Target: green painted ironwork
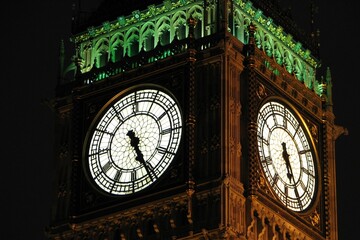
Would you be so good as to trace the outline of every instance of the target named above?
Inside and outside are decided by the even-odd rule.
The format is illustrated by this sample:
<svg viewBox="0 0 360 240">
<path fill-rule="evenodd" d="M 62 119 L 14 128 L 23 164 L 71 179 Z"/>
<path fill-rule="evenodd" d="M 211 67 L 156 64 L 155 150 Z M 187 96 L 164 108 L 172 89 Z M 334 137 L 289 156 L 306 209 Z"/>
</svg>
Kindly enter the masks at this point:
<svg viewBox="0 0 360 240">
<path fill-rule="evenodd" d="M 129 59 L 138 55 L 158 49 L 156 56 L 147 58 L 146 63 L 150 63 L 186 51 L 186 43 L 182 44 L 182 48 L 175 50 L 168 46 L 175 41 L 180 41 L 187 38 L 188 32 L 187 20 L 191 17 L 197 20 L 195 31 L 195 38 L 199 40 L 217 32 L 219 17 L 218 10 L 220 12 L 219 1 L 211 0 L 164 0 L 162 4 L 149 6 L 143 10 L 134 10 L 129 16 L 119 16 L 116 20 L 104 22 L 101 26 L 92 26 L 86 31 L 75 35 L 72 39 L 76 47 L 76 63 L 81 74 L 85 74 L 117 62 L 124 62 L 124 59 Z M 271 18 L 265 16 L 260 9 L 256 9 L 250 1 L 234 0 L 232 6 L 228 5 L 228 31 L 245 45 L 248 40 L 248 27 L 252 22 L 256 27 L 255 38 L 257 47 L 263 51 L 269 57 L 274 59 L 279 66 L 284 68 L 320 96 L 322 92 L 318 82 L 315 78 L 316 71 L 320 62 L 312 56 L 310 51 L 304 48 L 300 42 L 295 41 L 291 35 L 285 33 L 282 27 L 275 24 Z M 119 67 L 115 70 L 94 71 L 99 74 L 84 82 L 88 83 L 100 80 L 124 71 L 124 67 Z M 277 75 L 279 71 L 265 62 L 265 66 Z M 136 68 L 138 64 L 131 66 Z"/>
</svg>

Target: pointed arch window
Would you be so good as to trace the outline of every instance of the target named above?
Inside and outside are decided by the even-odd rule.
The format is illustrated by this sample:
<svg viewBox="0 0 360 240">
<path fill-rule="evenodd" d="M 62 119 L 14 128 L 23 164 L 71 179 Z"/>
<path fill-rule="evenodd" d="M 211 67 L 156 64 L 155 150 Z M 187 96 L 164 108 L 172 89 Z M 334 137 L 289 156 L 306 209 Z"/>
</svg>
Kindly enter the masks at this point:
<svg viewBox="0 0 360 240">
<path fill-rule="evenodd" d="M 145 51 L 149 51 L 153 49 L 154 47 L 155 39 L 154 41 L 154 36 L 152 35 L 147 35 L 144 39 L 144 49 Z"/>
<path fill-rule="evenodd" d="M 180 40 L 186 38 L 186 26 L 185 24 L 181 24 L 177 26 L 176 33 L 177 39 Z"/>
<path fill-rule="evenodd" d="M 115 35 L 114 35 L 111 41 L 112 42 L 111 44 L 112 48 L 111 49 L 110 58 L 112 62 L 117 62 L 119 61 L 123 58 L 124 54 L 124 38 L 122 34 L 117 34 Z"/>
<path fill-rule="evenodd" d="M 204 20 L 203 11 L 204 11 L 203 8 L 197 5 L 196 5 L 190 9 L 189 10 L 189 16 L 190 16 L 197 21 L 194 31 L 194 36 L 196 39 L 200 38 L 204 36 L 204 31 L 203 33 L 204 27 L 204 23 L 203 18 Z"/>
<path fill-rule="evenodd" d="M 129 43 L 128 52 L 128 56 L 131 57 L 137 55 L 139 52 L 139 44 L 138 39 L 132 39 L 131 43 L 130 41 Z"/>
<path fill-rule="evenodd" d="M 125 40 L 124 42 L 126 53 L 127 56 L 131 57 L 137 55 L 139 52 L 139 32 L 137 28 L 131 28 L 133 29 L 129 29 L 129 30 L 126 34 Z"/>
<path fill-rule="evenodd" d="M 115 47 L 114 46 L 112 57 L 112 61 L 114 62 L 118 62 L 123 58 L 123 54 L 124 50 L 122 45 L 120 44 L 118 45 Z"/>
<path fill-rule="evenodd" d="M 87 68 L 91 68 L 92 62 L 91 57 L 92 59 L 92 48 L 90 44 L 89 44 L 85 46 L 83 52 L 83 58 L 85 63 L 84 67 Z"/>
<path fill-rule="evenodd" d="M 174 15 L 171 20 L 172 21 L 172 25 L 174 28 L 174 38 L 176 38 L 179 40 L 186 38 L 187 35 L 186 30 L 186 23 L 187 19 L 186 14 L 184 11 L 180 11 L 175 14 Z"/>
<path fill-rule="evenodd" d="M 156 28 L 159 35 L 158 36 L 158 43 L 162 46 L 166 45 L 170 43 L 172 39 L 171 40 L 170 25 L 170 20 L 167 16 L 160 18 L 156 24 Z"/>
<path fill-rule="evenodd" d="M 108 63 L 108 52 L 106 51 L 102 51 L 97 54 L 96 62 L 96 66 L 99 68 L 103 67 L 104 66 Z"/>
<path fill-rule="evenodd" d="M 155 48 L 155 39 L 154 35 L 155 31 L 154 29 L 154 25 L 152 22 L 148 22 L 143 26 L 141 27 L 140 34 L 140 40 L 141 44 L 140 48 L 144 50 L 145 51 L 149 51 Z"/>
<path fill-rule="evenodd" d="M 194 30 L 194 37 L 197 39 L 201 38 L 203 36 L 202 31 L 203 28 L 202 27 L 203 23 L 201 19 L 198 19 Z"/>
<path fill-rule="evenodd" d="M 109 57 L 108 52 L 109 48 L 108 41 L 107 39 L 100 39 L 96 44 L 96 51 L 94 62 L 95 60 L 95 66 L 98 68 L 100 68 L 106 65 L 108 62 Z"/>
<path fill-rule="evenodd" d="M 245 41 L 245 30 L 244 26 L 245 26 L 244 18 L 240 12 L 241 11 L 235 11 L 234 22 L 234 36 L 239 40 L 244 43 Z"/>
<path fill-rule="evenodd" d="M 171 29 L 164 29 L 164 30 L 160 32 L 159 40 L 160 38 L 160 43 L 162 46 L 166 45 L 170 43 L 170 32 L 169 30 Z"/>
</svg>

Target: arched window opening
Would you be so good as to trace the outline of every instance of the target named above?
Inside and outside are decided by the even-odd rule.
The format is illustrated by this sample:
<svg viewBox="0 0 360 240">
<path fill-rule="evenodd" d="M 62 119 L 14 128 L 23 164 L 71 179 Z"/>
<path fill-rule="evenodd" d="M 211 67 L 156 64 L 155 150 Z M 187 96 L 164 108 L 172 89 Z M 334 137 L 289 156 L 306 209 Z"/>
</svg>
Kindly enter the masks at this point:
<svg viewBox="0 0 360 240">
<path fill-rule="evenodd" d="M 274 57 L 276 61 L 279 65 L 282 65 L 283 63 L 283 57 L 278 45 L 275 45 L 274 48 Z"/>
<path fill-rule="evenodd" d="M 96 59 L 96 67 L 100 68 L 104 66 L 108 63 L 108 53 L 105 51 L 101 51 L 103 52 L 99 52 Z"/>
<path fill-rule="evenodd" d="M 159 38 L 160 38 L 160 43 L 162 46 L 166 45 L 170 43 L 170 33 L 169 29 L 163 29 L 165 30 L 161 31 Z"/>
<path fill-rule="evenodd" d="M 139 45 L 140 47 L 139 38 L 139 32 L 137 28 L 130 28 L 125 35 L 124 40 L 124 45 L 126 53 L 125 54 L 129 57 L 131 57 L 137 55 L 139 52 Z"/>
<path fill-rule="evenodd" d="M 202 37 L 202 20 L 198 19 L 200 20 L 197 20 L 197 23 L 194 30 L 194 35 L 195 39 L 198 39 Z"/>
<path fill-rule="evenodd" d="M 153 49 L 154 47 L 154 45 L 155 41 L 154 36 L 149 34 L 149 35 L 146 36 L 144 40 L 144 49 L 145 51 L 149 51 Z"/>
<path fill-rule="evenodd" d="M 235 24 L 234 35 L 236 38 L 242 42 L 244 42 L 244 30 L 242 26 L 238 24 Z"/>
<path fill-rule="evenodd" d="M 139 43 L 137 39 L 133 39 L 129 44 L 128 51 L 128 56 L 131 57 L 137 55 L 139 52 Z"/>
<path fill-rule="evenodd" d="M 117 62 L 121 60 L 123 57 L 123 49 L 122 44 L 121 46 L 120 44 L 116 46 L 113 50 L 112 56 L 112 60 L 113 62 Z"/>
<path fill-rule="evenodd" d="M 186 38 L 186 25 L 182 24 L 180 24 L 179 26 L 178 24 L 176 31 L 176 35 L 178 40 L 182 40 L 182 39 Z"/>
<path fill-rule="evenodd" d="M 87 68 L 91 67 L 92 63 L 91 58 L 91 54 L 92 50 L 91 46 L 86 46 L 83 52 L 84 54 L 83 58 L 85 63 L 85 66 L 83 67 Z"/>
</svg>

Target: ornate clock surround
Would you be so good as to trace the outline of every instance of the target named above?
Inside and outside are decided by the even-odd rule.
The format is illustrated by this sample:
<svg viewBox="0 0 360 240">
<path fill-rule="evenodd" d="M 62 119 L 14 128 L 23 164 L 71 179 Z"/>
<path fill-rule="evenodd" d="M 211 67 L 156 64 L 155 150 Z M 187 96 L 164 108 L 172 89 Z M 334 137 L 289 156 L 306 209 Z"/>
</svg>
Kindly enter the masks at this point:
<svg viewBox="0 0 360 240">
<path fill-rule="evenodd" d="M 324 129 L 322 111 L 323 101 L 310 89 L 304 90 L 304 84 L 299 81 L 295 81 L 291 75 L 273 63 L 273 60 L 257 52 L 254 64 L 250 69 L 248 76 L 251 80 L 248 83 L 249 93 L 248 97 L 249 101 L 249 113 L 250 129 L 252 129 L 249 133 L 249 146 L 250 152 L 257 152 L 256 133 L 256 121 L 257 111 L 265 100 L 269 98 L 280 98 L 285 99 L 296 109 L 303 119 L 309 130 L 309 134 L 314 142 L 314 147 L 317 153 L 317 157 L 318 187 L 314 197 L 314 202 L 310 208 L 303 212 L 290 212 L 283 207 L 278 201 L 269 188 L 264 177 L 260 171 L 250 171 L 250 176 L 249 181 L 250 187 L 249 192 L 257 195 L 257 199 L 253 199 L 254 211 L 260 216 L 261 209 L 264 203 L 272 208 L 277 210 L 285 219 L 295 219 L 303 224 L 304 229 L 310 226 L 317 228 L 317 233 L 321 235 L 325 228 L 326 222 L 325 216 L 326 212 L 324 202 L 325 193 L 324 190 L 326 187 L 323 180 L 324 172 L 324 164 L 323 159 L 326 153 L 326 147 L 323 143 L 324 135 Z M 251 159 L 249 167 L 260 170 L 259 159 L 258 155 L 250 153 Z M 267 62 L 271 67 L 265 67 L 264 62 Z M 274 68 L 281 74 L 275 74 Z M 255 53 L 260 50 L 254 49 Z"/>
<path fill-rule="evenodd" d="M 177 151 L 182 138 L 183 119 L 176 99 L 170 95 L 169 91 L 157 85 L 137 85 L 114 96 L 99 112 L 94 120 L 85 140 L 83 156 L 83 164 L 89 181 L 95 183 L 94 186 L 103 192 L 112 195 L 125 196 L 142 190 L 158 182 L 173 160 L 177 155 Z"/>
<path fill-rule="evenodd" d="M 183 85 L 184 74 L 187 72 L 181 64 L 175 69 L 169 70 L 163 69 L 159 75 L 156 71 L 152 71 L 149 66 L 149 73 L 145 67 L 142 72 L 138 71 L 130 74 L 120 82 L 113 83 L 114 79 L 110 79 L 100 82 L 95 85 L 80 88 L 75 91 L 77 95 L 77 99 L 74 103 L 74 118 L 78 120 L 73 123 L 77 124 L 82 131 L 77 133 L 77 142 L 85 142 L 87 132 L 96 116 L 102 110 L 100 109 L 116 95 L 123 91 L 127 91 L 140 83 L 145 86 L 156 86 L 160 89 L 165 89 L 177 100 L 183 116 L 185 113 Z M 143 201 L 142 196 L 152 199 L 157 197 L 155 195 L 162 197 L 166 196 L 166 189 L 173 188 L 171 189 L 184 188 L 184 164 L 180 161 L 183 157 L 183 141 L 181 140 L 178 150 L 173 162 L 164 174 L 163 178 L 168 180 L 164 181 L 159 181 L 154 185 L 152 189 L 146 189 L 128 196 L 122 196 L 123 201 L 119 204 L 117 196 L 109 196 L 100 192 L 88 181 L 86 172 L 81 163 L 76 168 L 76 179 L 74 187 L 83 189 L 80 194 L 76 194 L 75 203 L 77 207 L 74 207 L 76 214 L 81 214 L 98 209 L 102 209 L 107 206 L 112 206 L 116 205 L 120 208 L 136 205 L 136 201 Z M 80 156 L 84 157 L 84 148 L 81 148 L 82 144 L 78 144 L 77 151 Z M 81 114 L 87 116 L 79 120 L 76 116 Z M 157 189 L 155 192 L 153 188 Z M 107 88 L 106 86 L 112 86 Z"/>
<path fill-rule="evenodd" d="M 320 170 L 318 166 L 319 161 L 316 147 L 305 122 L 297 110 L 286 100 L 278 97 L 268 97 L 262 103 L 257 118 L 259 157 L 263 172 L 272 191 L 284 206 L 295 212 L 301 212 L 308 211 L 317 199 L 318 187 L 320 180 L 318 172 Z"/>
</svg>

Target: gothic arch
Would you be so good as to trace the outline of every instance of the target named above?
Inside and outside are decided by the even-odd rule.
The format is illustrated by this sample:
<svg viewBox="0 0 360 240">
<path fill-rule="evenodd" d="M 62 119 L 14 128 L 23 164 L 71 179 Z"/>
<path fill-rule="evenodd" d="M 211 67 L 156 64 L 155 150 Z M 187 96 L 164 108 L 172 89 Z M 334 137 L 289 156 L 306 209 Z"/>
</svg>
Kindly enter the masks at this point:
<svg viewBox="0 0 360 240">
<path fill-rule="evenodd" d="M 306 69 L 305 67 L 305 72 L 304 81 L 305 85 L 310 89 L 313 89 L 317 87 L 318 86 L 315 86 L 316 81 L 315 80 L 315 72 L 313 68 L 309 67 L 307 67 Z"/>
<path fill-rule="evenodd" d="M 293 56 L 289 50 L 285 50 L 287 51 L 284 51 L 284 56 L 283 54 L 284 60 L 284 66 L 287 71 L 288 72 L 292 74 L 294 70 L 293 63 L 294 63 Z"/>
<path fill-rule="evenodd" d="M 270 34 L 264 34 L 263 43 L 263 48 L 264 52 L 268 55 L 266 56 L 273 57 L 274 49 L 274 43 L 272 38 Z"/>
<path fill-rule="evenodd" d="M 209 2 L 206 6 L 204 13 L 204 25 L 206 26 L 205 29 L 205 34 L 208 35 L 209 35 L 215 32 L 216 30 L 217 11 L 217 6 L 215 3 L 215 1 L 211 2 Z"/>
<path fill-rule="evenodd" d="M 173 26 L 173 34 L 174 34 L 171 39 L 175 39 L 175 35 L 179 41 L 180 40 L 186 38 L 187 34 L 187 27 L 186 20 L 187 22 L 186 13 L 183 11 L 178 11 L 172 16 L 171 21 L 171 26 Z"/>
<path fill-rule="evenodd" d="M 140 32 L 140 44 L 139 48 L 148 51 L 152 50 L 155 46 L 155 27 L 154 23 L 150 22 L 147 22 L 141 27 Z"/>
<path fill-rule="evenodd" d="M 294 74 L 297 79 L 302 82 L 304 81 L 304 77 L 305 71 L 304 67 L 301 61 L 297 58 L 295 58 L 294 61 Z"/>
<path fill-rule="evenodd" d="M 244 42 L 246 45 L 249 41 L 249 33 L 248 29 L 251 23 L 251 19 L 247 17 L 245 17 L 244 20 Z"/>
<path fill-rule="evenodd" d="M 123 46 L 124 42 L 124 35 L 121 33 L 116 33 L 111 37 L 109 47 L 110 56 L 109 56 L 112 62 L 116 62 L 120 60 L 124 55 L 124 50 Z"/>
<path fill-rule="evenodd" d="M 89 71 L 91 68 L 93 63 L 92 50 L 92 45 L 90 41 L 89 43 L 85 44 L 84 44 L 83 48 L 80 53 L 80 56 L 82 60 L 82 63 L 81 68 L 85 71 Z"/>
<path fill-rule="evenodd" d="M 197 23 L 195 27 L 195 32 L 194 30 L 195 38 L 200 38 L 204 36 L 204 22 L 203 13 L 204 9 L 200 6 L 199 5 L 195 5 L 188 10 L 187 18 L 192 18 L 196 19 Z"/>
<path fill-rule="evenodd" d="M 239 40 L 244 43 L 245 41 L 245 20 L 243 15 L 239 9 L 235 9 L 234 12 L 234 33 L 233 33 L 235 37 Z"/>
<path fill-rule="evenodd" d="M 124 48 L 125 54 L 126 54 L 130 57 L 134 56 L 135 55 L 139 52 L 139 32 L 138 28 L 134 27 L 133 27 L 129 29 L 128 30 L 125 35 L 124 42 Z"/>
<path fill-rule="evenodd" d="M 172 41 L 171 36 L 172 36 L 171 32 L 170 23 L 171 22 L 169 17 L 167 16 L 162 16 L 161 19 L 160 17 L 156 23 L 155 27 L 157 35 L 157 39 L 155 39 L 156 43 L 162 45 L 162 46 L 168 44 Z"/>
<path fill-rule="evenodd" d="M 104 37 L 105 38 L 101 38 L 95 43 L 94 48 L 94 59 L 93 59 L 95 66 L 99 68 L 104 66 L 107 64 L 109 57 L 108 55 L 109 51 L 109 41 L 108 39 Z"/>
<path fill-rule="evenodd" d="M 259 28 L 258 27 L 255 33 L 255 43 L 257 47 L 257 48 L 262 49 L 263 49 L 262 43 L 263 41 L 264 36 L 264 32 Z"/>
<path fill-rule="evenodd" d="M 275 42 L 274 45 L 274 57 L 277 63 L 281 66 L 282 66 L 284 61 L 283 50 L 281 46 L 278 42 Z"/>
</svg>

